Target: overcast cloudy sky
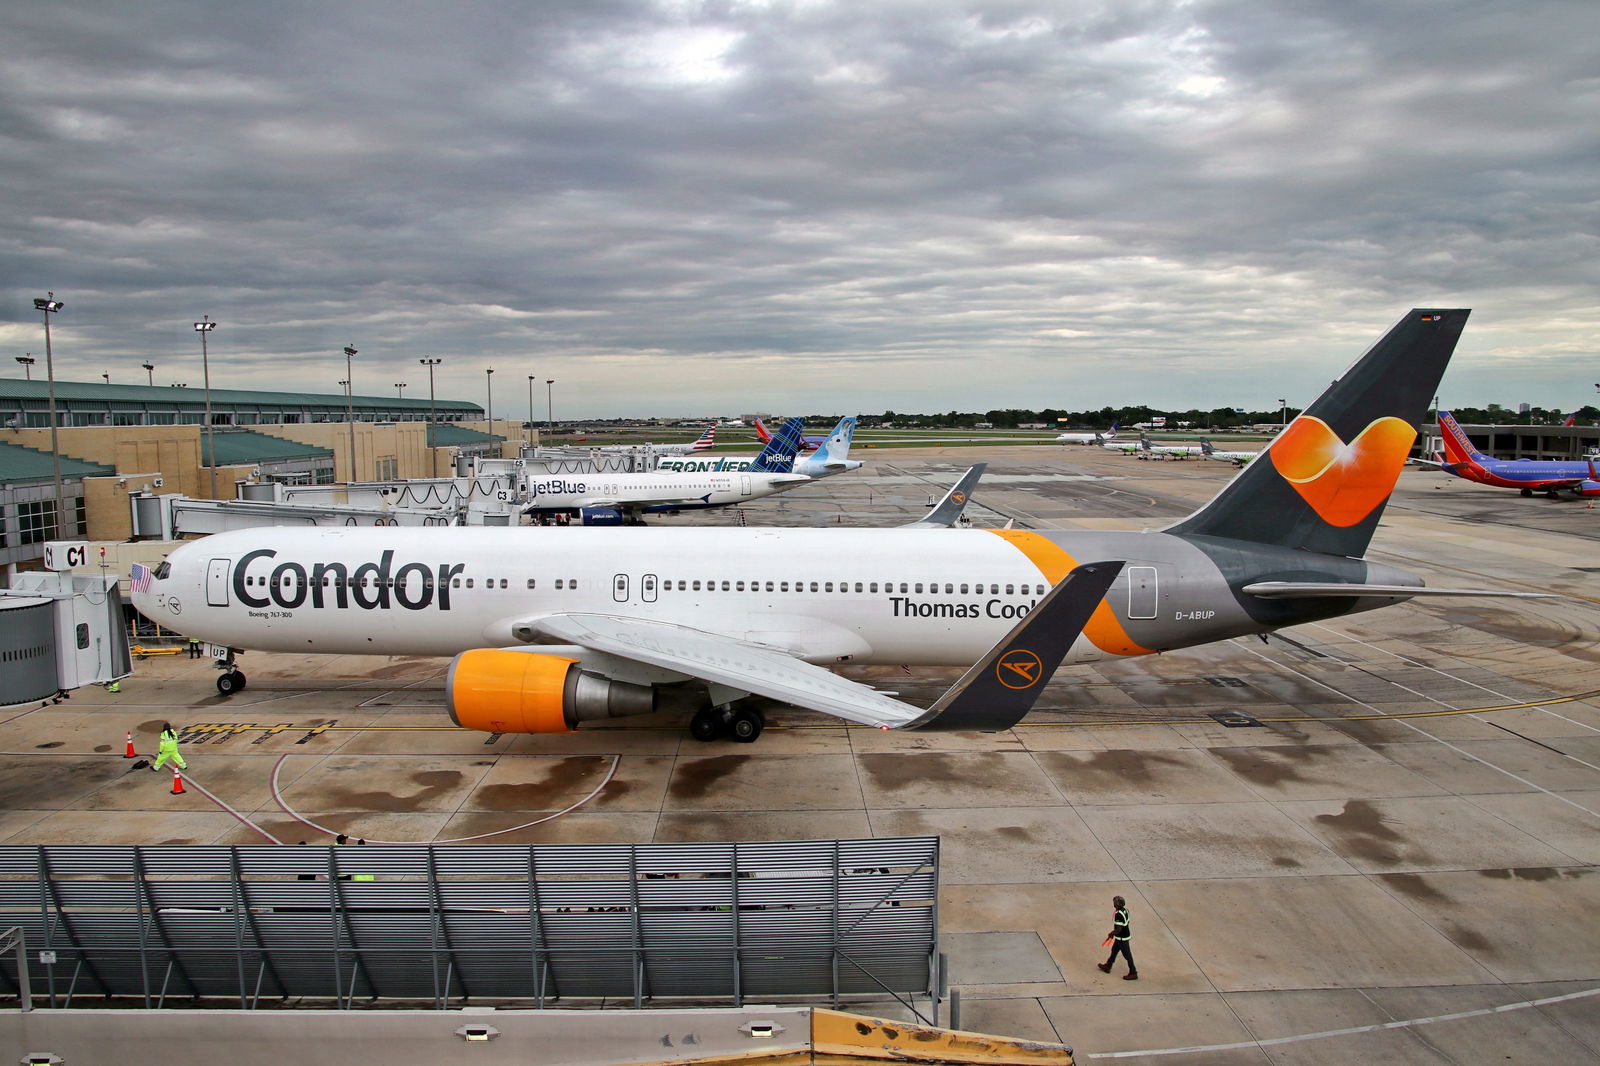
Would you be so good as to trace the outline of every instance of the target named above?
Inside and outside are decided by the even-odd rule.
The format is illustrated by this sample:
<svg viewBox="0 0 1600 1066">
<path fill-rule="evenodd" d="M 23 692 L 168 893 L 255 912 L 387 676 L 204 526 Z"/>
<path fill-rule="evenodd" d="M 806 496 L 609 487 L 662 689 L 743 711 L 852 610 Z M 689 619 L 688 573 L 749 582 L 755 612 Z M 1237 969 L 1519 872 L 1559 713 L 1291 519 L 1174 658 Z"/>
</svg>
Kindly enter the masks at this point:
<svg viewBox="0 0 1600 1066">
<path fill-rule="evenodd" d="M 1476 310 L 1445 386 L 1445 403 L 1591 403 L 1600 374 L 1600 4 L 1592 0 L 1129 0 L 771 0 L 537 0 L 533 2 L 15 2 L 0 40 L 0 336 L 9 354 L 43 353 L 32 299 L 53 289 L 66 306 L 53 325 L 61 377 L 142 384 L 141 362 L 155 362 L 157 384 L 200 380 L 195 318 L 213 316 L 213 384 L 339 393 L 344 344 L 355 345 L 357 393 L 427 395 L 419 356 L 442 356 L 439 395 L 482 402 L 490 366 L 501 416 L 527 413 L 527 377 L 555 379 L 556 416 L 1079 407 L 1140 402 L 1174 408 L 1304 403 L 1410 306 L 1471 306 Z"/>
</svg>

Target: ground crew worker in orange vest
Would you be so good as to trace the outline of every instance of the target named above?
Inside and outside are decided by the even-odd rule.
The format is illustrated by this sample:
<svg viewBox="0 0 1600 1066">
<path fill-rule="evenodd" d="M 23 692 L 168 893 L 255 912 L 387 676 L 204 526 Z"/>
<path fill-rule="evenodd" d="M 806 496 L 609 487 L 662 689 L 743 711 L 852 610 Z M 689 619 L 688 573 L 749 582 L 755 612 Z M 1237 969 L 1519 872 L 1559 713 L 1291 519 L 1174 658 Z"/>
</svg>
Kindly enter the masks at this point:
<svg viewBox="0 0 1600 1066">
<path fill-rule="evenodd" d="M 186 769 L 187 765 L 178 749 L 178 734 L 169 722 L 164 722 L 159 738 L 159 754 L 152 767 L 152 771 L 159 771 L 164 763 L 170 759 L 179 770 Z"/>
</svg>

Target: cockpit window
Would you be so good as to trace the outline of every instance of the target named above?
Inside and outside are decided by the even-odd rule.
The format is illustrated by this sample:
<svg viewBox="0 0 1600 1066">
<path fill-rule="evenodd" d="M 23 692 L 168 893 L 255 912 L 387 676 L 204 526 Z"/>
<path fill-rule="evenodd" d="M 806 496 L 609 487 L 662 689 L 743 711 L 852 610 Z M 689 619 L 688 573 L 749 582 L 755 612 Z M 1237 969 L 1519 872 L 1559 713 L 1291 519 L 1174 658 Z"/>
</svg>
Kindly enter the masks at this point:
<svg viewBox="0 0 1600 1066">
<path fill-rule="evenodd" d="M 153 576 L 155 580 L 164 580 L 169 576 L 171 567 L 169 561 L 164 561 L 153 571 Z"/>
</svg>

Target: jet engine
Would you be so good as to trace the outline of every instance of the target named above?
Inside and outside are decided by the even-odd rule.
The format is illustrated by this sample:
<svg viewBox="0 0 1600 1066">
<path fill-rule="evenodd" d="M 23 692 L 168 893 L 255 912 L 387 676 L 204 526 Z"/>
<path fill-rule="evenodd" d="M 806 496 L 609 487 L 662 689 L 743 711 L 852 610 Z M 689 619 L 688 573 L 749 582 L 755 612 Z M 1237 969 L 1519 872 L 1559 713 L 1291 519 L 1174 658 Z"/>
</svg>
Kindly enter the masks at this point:
<svg viewBox="0 0 1600 1066">
<path fill-rule="evenodd" d="M 581 669 L 579 660 L 563 656 L 516 650 L 478 649 L 458 654 L 450 665 L 446 685 L 447 706 L 451 719 L 460 727 L 495 733 L 545 733 L 574 731 L 580 722 L 651 713 L 657 709 L 654 687 L 613 680 Z"/>
<path fill-rule="evenodd" d="M 580 509 L 581 524 L 585 526 L 618 526 L 624 524 L 624 517 L 620 509 L 601 506 L 586 506 Z"/>
</svg>

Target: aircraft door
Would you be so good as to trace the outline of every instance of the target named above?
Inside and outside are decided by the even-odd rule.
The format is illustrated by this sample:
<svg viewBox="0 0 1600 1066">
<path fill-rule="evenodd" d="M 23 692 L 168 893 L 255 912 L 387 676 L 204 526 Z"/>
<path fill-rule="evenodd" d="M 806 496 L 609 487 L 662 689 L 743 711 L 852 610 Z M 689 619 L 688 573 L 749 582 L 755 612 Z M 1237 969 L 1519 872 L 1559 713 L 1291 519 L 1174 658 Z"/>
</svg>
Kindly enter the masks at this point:
<svg viewBox="0 0 1600 1066">
<path fill-rule="evenodd" d="M 1150 566 L 1130 566 L 1125 569 L 1128 576 L 1128 618 L 1133 619 L 1153 619 L 1157 617 L 1158 597 L 1157 568 Z"/>
<path fill-rule="evenodd" d="M 750 476 L 746 474 L 741 474 L 740 479 L 740 493 L 742 497 L 751 495 L 752 491 L 752 485 Z"/>
<path fill-rule="evenodd" d="M 629 575 L 619 573 L 613 576 L 613 600 L 620 603 L 627 602 L 629 595 Z"/>
<path fill-rule="evenodd" d="M 215 607 L 226 607 L 230 605 L 229 581 L 231 560 L 223 557 L 209 560 L 207 575 L 207 605 Z"/>
<path fill-rule="evenodd" d="M 640 588 L 641 599 L 645 602 L 653 602 L 657 601 L 658 581 L 657 575 L 651 574 L 641 575 Z"/>
</svg>

